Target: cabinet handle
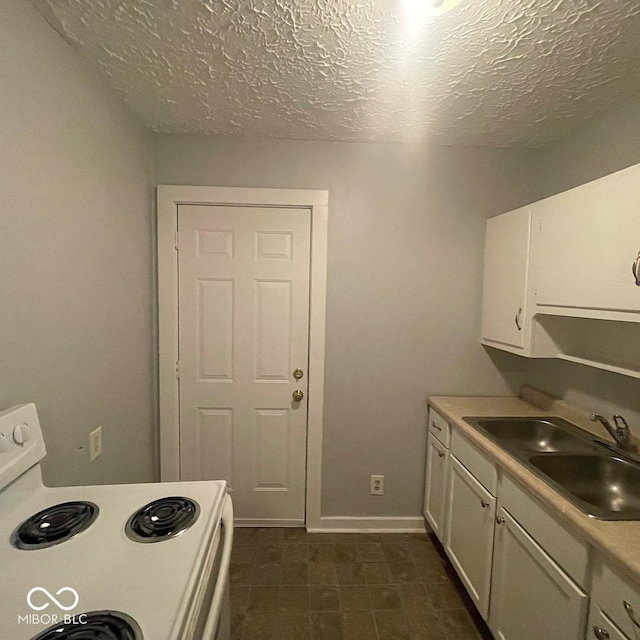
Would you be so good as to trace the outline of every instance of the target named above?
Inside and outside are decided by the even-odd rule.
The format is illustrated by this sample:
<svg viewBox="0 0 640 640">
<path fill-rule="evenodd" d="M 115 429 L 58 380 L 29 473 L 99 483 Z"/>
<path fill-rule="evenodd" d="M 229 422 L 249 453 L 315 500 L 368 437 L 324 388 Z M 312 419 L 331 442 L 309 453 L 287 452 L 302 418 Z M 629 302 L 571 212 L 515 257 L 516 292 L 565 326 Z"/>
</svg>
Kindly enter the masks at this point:
<svg viewBox="0 0 640 640">
<path fill-rule="evenodd" d="M 482 498 L 481 503 L 482 508 L 487 508 L 489 505 L 489 503 L 483 499 Z"/>
<path fill-rule="evenodd" d="M 632 268 L 632 272 L 635 279 L 635 282 L 636 286 L 640 286 L 640 253 L 639 251 L 638 255 L 633 263 Z"/>
<path fill-rule="evenodd" d="M 496 523 L 499 525 L 504 523 L 505 521 L 504 517 L 498 516 L 496 518 Z"/>
<path fill-rule="evenodd" d="M 445 456 L 445 453 L 439 450 L 437 450 L 438 452 L 438 457 L 441 458 Z"/>
<path fill-rule="evenodd" d="M 431 426 L 435 429 L 439 431 L 442 431 L 442 428 L 437 425 L 436 424 L 434 421 L 432 421 Z"/>
<path fill-rule="evenodd" d="M 515 316 L 515 322 L 516 326 L 519 331 L 522 330 L 521 319 L 523 309 L 519 308 L 518 312 Z M 640 256 L 639 254 L 639 258 L 640 260 Z"/>
<path fill-rule="evenodd" d="M 606 640 L 610 638 L 610 634 L 605 630 L 594 625 L 593 630 L 594 636 L 599 640 Z"/>
<path fill-rule="evenodd" d="M 628 601 L 624 600 L 623 601 L 623 605 L 626 612 L 629 618 L 634 625 L 638 628 L 640 628 L 640 624 L 635 618 L 635 614 L 633 609 L 631 605 Z"/>
</svg>

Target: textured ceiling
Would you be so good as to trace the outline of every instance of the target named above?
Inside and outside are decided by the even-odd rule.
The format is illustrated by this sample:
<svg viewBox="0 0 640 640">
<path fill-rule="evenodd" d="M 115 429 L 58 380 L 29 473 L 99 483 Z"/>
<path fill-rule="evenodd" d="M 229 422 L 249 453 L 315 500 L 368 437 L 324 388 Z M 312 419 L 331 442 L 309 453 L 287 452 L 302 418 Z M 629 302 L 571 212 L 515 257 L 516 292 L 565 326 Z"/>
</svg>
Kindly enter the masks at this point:
<svg viewBox="0 0 640 640">
<path fill-rule="evenodd" d="M 318 140 L 402 141 L 431 137 L 442 143 L 525 147 L 552 143 L 591 117 L 640 90 L 640 3 L 636 0 L 463 0 L 452 11 L 437 17 L 408 9 L 424 0 L 351 0 L 65 0 L 32 0 L 33 4 L 66 39 L 95 64 L 150 129 L 160 132 L 214 134 Z"/>
</svg>

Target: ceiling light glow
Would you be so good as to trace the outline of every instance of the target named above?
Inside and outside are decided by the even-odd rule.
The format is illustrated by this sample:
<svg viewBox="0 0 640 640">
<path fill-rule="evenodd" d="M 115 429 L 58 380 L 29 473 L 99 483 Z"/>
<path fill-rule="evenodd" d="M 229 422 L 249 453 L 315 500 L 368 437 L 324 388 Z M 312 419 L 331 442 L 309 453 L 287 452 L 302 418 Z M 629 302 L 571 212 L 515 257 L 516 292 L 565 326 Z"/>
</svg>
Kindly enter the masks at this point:
<svg viewBox="0 0 640 640">
<path fill-rule="evenodd" d="M 428 17 L 441 15 L 449 11 L 459 4 L 462 0 L 402 0 L 407 18 L 419 19 L 421 17 Z"/>
</svg>

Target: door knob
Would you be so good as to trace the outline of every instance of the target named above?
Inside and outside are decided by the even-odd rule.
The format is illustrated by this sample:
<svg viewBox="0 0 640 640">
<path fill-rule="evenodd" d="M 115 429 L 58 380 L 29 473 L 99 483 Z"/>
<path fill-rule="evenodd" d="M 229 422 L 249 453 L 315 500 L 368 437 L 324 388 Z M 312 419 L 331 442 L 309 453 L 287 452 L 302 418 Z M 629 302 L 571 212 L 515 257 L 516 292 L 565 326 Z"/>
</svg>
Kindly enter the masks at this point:
<svg viewBox="0 0 640 640">
<path fill-rule="evenodd" d="M 304 398 L 304 392 L 298 389 L 293 392 L 292 396 L 294 401 L 299 402 Z"/>
<path fill-rule="evenodd" d="M 297 380 L 301 379 L 302 378 L 304 374 L 302 369 L 298 368 L 296 368 L 293 372 L 293 377 Z"/>
</svg>

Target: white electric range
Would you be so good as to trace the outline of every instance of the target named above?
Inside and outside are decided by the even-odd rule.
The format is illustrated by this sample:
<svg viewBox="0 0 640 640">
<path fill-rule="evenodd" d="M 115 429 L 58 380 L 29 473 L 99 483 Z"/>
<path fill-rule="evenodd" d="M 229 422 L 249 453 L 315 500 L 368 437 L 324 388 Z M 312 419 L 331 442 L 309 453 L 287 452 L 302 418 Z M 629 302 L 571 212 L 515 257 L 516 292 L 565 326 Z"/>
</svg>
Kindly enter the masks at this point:
<svg viewBox="0 0 640 640">
<path fill-rule="evenodd" d="M 14 640 L 226 640 L 229 635 L 228 575 L 233 532 L 233 512 L 225 481 L 161 483 L 54 488 L 43 486 L 39 461 L 47 454 L 35 406 L 27 403 L 0 413 L 0 639 Z"/>
</svg>

